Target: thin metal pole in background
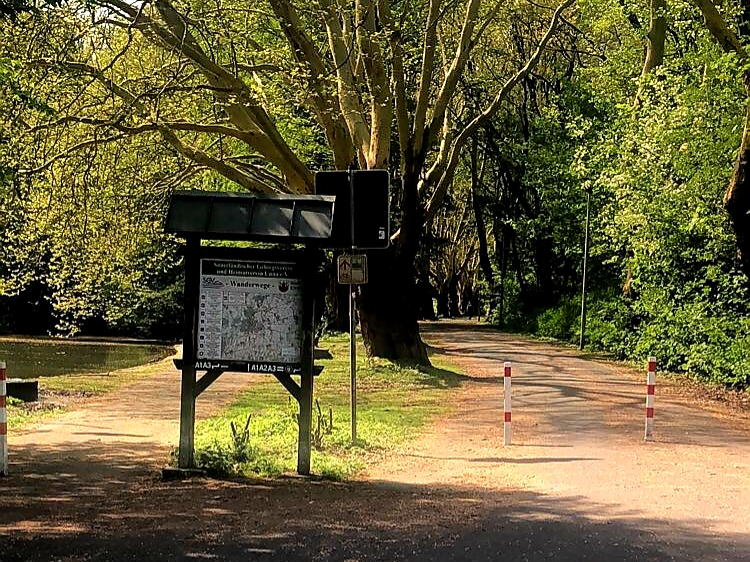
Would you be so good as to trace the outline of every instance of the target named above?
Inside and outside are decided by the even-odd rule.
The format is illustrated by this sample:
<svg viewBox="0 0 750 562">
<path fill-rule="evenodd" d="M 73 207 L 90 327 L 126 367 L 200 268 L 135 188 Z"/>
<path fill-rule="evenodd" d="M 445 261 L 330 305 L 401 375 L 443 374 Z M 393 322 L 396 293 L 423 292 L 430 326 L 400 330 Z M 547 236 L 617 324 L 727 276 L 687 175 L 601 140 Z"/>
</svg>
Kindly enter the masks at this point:
<svg viewBox="0 0 750 562">
<path fill-rule="evenodd" d="M 512 391 L 511 382 L 511 369 L 512 367 L 510 362 L 504 362 L 504 375 L 503 379 L 504 383 L 504 398 L 503 402 L 504 406 L 504 416 L 503 427 L 504 445 L 510 445 L 512 440 L 512 421 L 511 398 Z"/>
<path fill-rule="evenodd" d="M 647 384 L 645 429 L 644 440 L 649 441 L 653 436 L 654 412 L 654 403 L 656 374 L 656 357 L 649 357 L 648 361 Z"/>
<path fill-rule="evenodd" d="M 587 288 L 586 284 L 587 278 L 587 265 L 589 246 L 590 209 L 591 193 L 591 188 L 587 188 L 586 217 L 583 266 L 582 285 L 581 308 L 580 337 L 579 346 L 580 351 L 584 349 L 585 339 L 586 323 L 587 305 L 586 292 Z"/>
</svg>

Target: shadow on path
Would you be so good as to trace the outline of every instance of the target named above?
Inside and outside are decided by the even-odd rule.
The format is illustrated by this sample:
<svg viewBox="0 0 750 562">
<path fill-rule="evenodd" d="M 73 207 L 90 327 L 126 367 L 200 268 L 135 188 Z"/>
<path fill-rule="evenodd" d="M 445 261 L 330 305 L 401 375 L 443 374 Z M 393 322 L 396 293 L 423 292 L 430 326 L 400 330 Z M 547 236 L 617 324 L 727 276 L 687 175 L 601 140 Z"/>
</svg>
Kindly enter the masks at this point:
<svg viewBox="0 0 750 562">
<path fill-rule="evenodd" d="M 676 524 L 642 518 L 638 513 L 612 512 L 608 506 L 595 506 L 581 497 L 552 497 L 525 491 L 491 491 L 468 487 L 420 486 L 381 482 L 331 483 L 292 480 L 224 483 L 201 479 L 165 484 L 152 478 L 135 482 L 113 477 L 90 482 L 76 478 L 74 465 L 69 474 L 53 474 L 41 470 L 0 480 L 0 486 L 14 488 L 19 501 L 12 503 L 0 498 L 0 532 L 3 562 L 108 560 L 114 562 L 129 560 L 169 561 L 202 559 L 275 561 L 448 561 L 545 560 L 568 561 L 595 560 L 745 561 L 750 545 L 747 535 L 731 540 L 710 535 L 699 522 Z M 108 466 L 120 466 L 137 460 L 131 451 L 99 460 L 104 475 Z M 596 511 L 597 519 L 581 515 Z M 507 462 L 502 459 L 484 459 L 491 462 Z M 90 459 L 97 453 L 92 447 Z"/>
</svg>

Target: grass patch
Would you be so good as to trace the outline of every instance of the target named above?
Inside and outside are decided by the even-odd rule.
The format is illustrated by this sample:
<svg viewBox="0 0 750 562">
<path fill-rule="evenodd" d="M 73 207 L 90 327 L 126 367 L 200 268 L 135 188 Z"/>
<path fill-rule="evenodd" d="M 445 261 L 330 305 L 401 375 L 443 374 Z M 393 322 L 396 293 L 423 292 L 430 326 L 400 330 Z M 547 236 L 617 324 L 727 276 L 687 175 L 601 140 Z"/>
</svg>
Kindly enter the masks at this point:
<svg viewBox="0 0 750 562">
<path fill-rule="evenodd" d="M 320 346 L 330 351 L 334 359 L 316 361 L 326 368 L 315 382 L 315 398 L 320 406 L 320 413 L 314 408 L 313 429 L 315 434 L 320 416 L 321 446 L 312 451 L 311 467 L 314 474 L 334 480 L 345 479 L 376 458 L 414 436 L 425 423 L 451 408 L 446 391 L 461 385 L 462 375 L 441 357 L 432 357 L 433 368 L 417 368 L 400 366 L 386 360 L 365 358 L 363 346 L 358 342 L 357 387 L 358 391 L 357 444 L 350 443 L 349 364 L 349 344 L 347 334 L 324 337 Z M 198 423 L 196 430 L 196 464 L 217 475 L 246 476 L 275 476 L 296 470 L 296 460 L 298 429 L 296 403 L 276 380 L 270 378 L 256 384 L 221 414 Z M 327 427 L 332 414 L 333 426 Z M 247 434 L 241 433 L 247 425 Z"/>
<path fill-rule="evenodd" d="M 29 424 L 49 418 L 79 406 L 88 398 L 109 393 L 137 380 L 173 368 L 172 359 L 170 358 L 143 365 L 114 371 L 106 374 L 89 374 L 40 377 L 39 382 L 40 401 L 31 403 L 25 403 L 14 400 L 8 403 L 7 414 L 9 429 L 17 429 Z"/>
</svg>

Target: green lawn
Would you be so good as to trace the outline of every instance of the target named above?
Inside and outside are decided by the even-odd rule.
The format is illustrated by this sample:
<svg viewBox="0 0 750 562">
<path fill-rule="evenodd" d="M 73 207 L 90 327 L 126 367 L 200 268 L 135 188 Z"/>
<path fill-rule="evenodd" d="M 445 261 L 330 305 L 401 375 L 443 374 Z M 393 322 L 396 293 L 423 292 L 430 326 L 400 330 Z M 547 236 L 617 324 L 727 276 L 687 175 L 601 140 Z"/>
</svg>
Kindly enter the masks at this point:
<svg viewBox="0 0 750 562">
<path fill-rule="evenodd" d="M 450 409 L 450 390 L 461 385 L 462 375 L 439 356 L 432 356 L 433 367 L 425 369 L 402 367 L 388 361 L 367 359 L 360 341 L 358 347 L 358 442 L 353 447 L 350 441 L 349 367 L 349 344 L 347 335 L 324 337 L 319 346 L 330 351 L 334 359 L 316 361 L 326 369 L 315 381 L 315 395 L 323 415 L 322 426 L 332 412 L 333 424 L 331 431 L 321 426 L 322 440 L 321 447 L 312 451 L 312 473 L 329 478 L 344 479 L 363 467 L 368 460 L 383 454 L 418 433 L 425 423 Z M 196 459 L 198 464 L 218 474 L 233 475 L 276 475 L 296 470 L 297 431 L 297 405 L 276 380 L 270 378 L 255 385 L 222 414 L 199 423 L 196 429 Z M 241 436 L 249 415 L 251 416 L 246 439 Z M 313 417 L 314 434 L 318 424 L 317 408 Z M 233 438 L 232 422 L 235 427 Z"/>
</svg>

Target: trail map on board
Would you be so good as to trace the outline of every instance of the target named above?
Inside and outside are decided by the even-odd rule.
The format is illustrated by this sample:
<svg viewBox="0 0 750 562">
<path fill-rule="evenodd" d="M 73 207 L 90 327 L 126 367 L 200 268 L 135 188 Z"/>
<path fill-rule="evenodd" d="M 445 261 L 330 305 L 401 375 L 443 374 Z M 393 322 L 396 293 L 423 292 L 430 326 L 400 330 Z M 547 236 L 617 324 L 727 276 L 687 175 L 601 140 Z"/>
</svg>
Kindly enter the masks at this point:
<svg viewBox="0 0 750 562">
<path fill-rule="evenodd" d="M 227 362 L 236 368 L 253 372 L 299 372 L 301 365 L 303 334 L 303 304 L 302 285 L 297 264 L 229 259 L 202 258 L 201 263 L 201 278 L 199 298 L 197 357 L 199 363 L 206 364 L 214 361 Z"/>
</svg>

